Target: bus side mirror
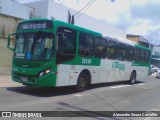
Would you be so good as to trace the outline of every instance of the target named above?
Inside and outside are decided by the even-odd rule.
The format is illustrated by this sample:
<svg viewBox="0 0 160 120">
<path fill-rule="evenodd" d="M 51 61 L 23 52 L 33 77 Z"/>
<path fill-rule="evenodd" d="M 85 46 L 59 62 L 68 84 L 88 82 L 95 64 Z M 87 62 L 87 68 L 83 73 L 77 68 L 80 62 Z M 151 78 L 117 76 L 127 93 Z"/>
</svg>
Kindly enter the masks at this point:
<svg viewBox="0 0 160 120">
<path fill-rule="evenodd" d="M 16 35 L 16 33 L 11 33 L 13 34 L 8 35 L 8 41 L 7 46 L 10 50 L 14 51 L 14 48 L 11 48 L 10 45 L 11 36 Z"/>
</svg>

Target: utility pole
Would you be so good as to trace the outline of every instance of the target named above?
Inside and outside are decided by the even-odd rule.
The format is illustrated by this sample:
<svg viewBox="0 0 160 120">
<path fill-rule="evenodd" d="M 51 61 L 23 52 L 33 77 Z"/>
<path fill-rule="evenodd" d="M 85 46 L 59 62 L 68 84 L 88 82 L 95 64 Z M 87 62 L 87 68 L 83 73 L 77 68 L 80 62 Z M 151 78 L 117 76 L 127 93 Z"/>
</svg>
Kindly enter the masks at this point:
<svg viewBox="0 0 160 120">
<path fill-rule="evenodd" d="M 68 23 L 70 24 L 74 24 L 75 23 L 74 16 L 75 15 L 71 15 L 70 11 L 68 9 Z"/>
</svg>

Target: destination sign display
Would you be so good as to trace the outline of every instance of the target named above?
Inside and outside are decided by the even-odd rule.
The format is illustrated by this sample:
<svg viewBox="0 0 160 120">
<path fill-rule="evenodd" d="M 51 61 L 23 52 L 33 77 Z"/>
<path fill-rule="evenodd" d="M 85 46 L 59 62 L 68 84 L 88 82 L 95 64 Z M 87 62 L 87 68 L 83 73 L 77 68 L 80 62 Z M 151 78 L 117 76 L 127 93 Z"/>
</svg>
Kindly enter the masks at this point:
<svg viewBox="0 0 160 120">
<path fill-rule="evenodd" d="M 19 23 L 19 24 L 17 28 L 19 31 L 20 29 L 23 30 L 37 29 L 46 29 L 51 28 L 49 29 L 54 28 L 52 26 L 52 22 L 48 20 L 43 20 L 45 21 L 40 20 L 42 21 L 32 21 Z"/>
</svg>

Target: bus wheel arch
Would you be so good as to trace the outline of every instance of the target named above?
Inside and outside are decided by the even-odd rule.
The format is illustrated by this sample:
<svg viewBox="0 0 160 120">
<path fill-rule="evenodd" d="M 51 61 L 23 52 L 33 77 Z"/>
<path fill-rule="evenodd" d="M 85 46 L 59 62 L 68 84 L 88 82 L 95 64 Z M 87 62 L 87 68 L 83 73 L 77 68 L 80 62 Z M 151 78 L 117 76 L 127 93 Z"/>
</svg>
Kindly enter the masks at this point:
<svg viewBox="0 0 160 120">
<path fill-rule="evenodd" d="M 135 70 L 133 70 L 130 76 L 129 84 L 134 84 L 135 83 L 137 74 Z"/>
<path fill-rule="evenodd" d="M 76 89 L 78 92 L 82 92 L 83 91 L 87 88 L 90 83 L 91 85 L 91 75 L 89 71 L 90 70 L 84 69 L 86 70 L 81 71 L 78 77 L 77 82 Z"/>
</svg>

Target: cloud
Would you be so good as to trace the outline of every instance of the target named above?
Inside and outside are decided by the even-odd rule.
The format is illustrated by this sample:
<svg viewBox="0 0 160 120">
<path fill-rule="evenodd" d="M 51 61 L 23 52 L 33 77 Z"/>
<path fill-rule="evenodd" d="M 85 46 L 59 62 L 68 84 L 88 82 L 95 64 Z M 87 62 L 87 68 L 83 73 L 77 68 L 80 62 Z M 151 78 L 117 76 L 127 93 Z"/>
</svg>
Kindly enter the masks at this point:
<svg viewBox="0 0 160 120">
<path fill-rule="evenodd" d="M 149 2 L 143 6 L 132 6 L 130 10 L 131 10 L 131 16 L 135 18 L 144 19 L 142 18 L 149 19 L 155 21 L 159 21 L 159 17 L 160 15 L 159 11 L 160 5 L 160 0 L 159 3 L 152 2 L 154 3 Z"/>
<path fill-rule="evenodd" d="M 160 1 L 156 0 L 152 1 L 148 0 L 134 0 L 129 3 L 130 5 L 129 10 L 122 14 L 121 13 L 121 17 L 116 18 L 118 19 L 116 24 L 115 22 L 115 24 L 122 29 L 124 29 L 126 30 L 128 34 L 132 34 L 141 35 L 146 39 L 150 41 L 152 43 L 156 44 L 160 44 L 160 22 L 159 18 L 160 14 L 159 11 L 160 5 Z"/>
<path fill-rule="evenodd" d="M 160 38 L 159 40 L 160 36 L 160 28 L 159 30 L 155 30 L 150 32 L 150 34 L 148 34 L 147 33 L 146 38 L 148 38 L 149 42 L 156 45 L 160 45 Z"/>
</svg>

